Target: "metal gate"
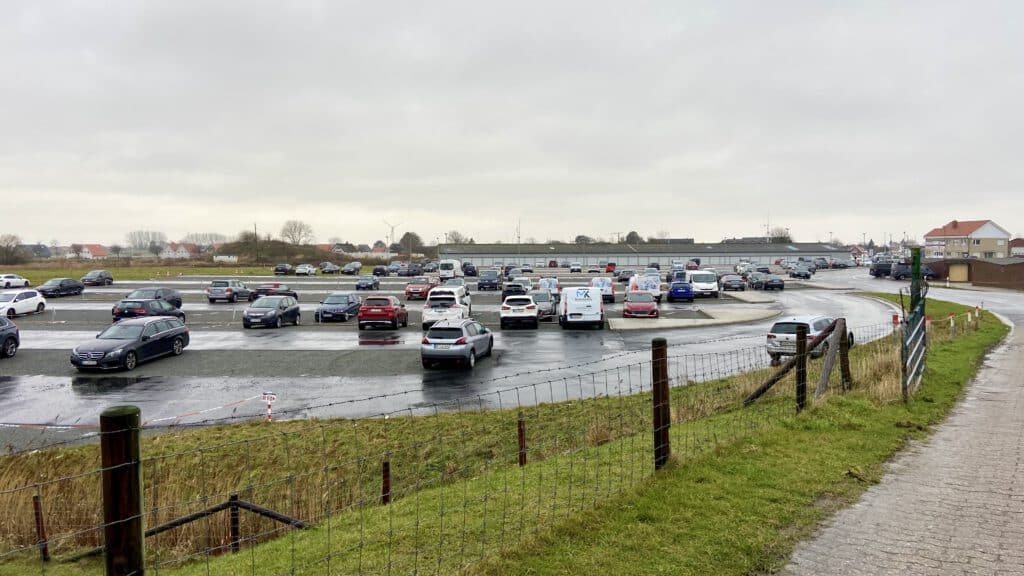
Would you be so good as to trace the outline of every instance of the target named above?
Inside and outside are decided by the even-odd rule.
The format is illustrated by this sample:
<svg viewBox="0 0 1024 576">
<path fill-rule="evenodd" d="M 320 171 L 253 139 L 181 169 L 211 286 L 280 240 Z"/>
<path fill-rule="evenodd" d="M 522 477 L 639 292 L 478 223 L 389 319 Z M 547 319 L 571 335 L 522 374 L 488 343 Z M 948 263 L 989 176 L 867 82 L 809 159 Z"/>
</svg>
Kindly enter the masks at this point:
<svg viewBox="0 0 1024 576">
<path fill-rule="evenodd" d="M 925 307 L 927 288 L 925 288 L 918 299 L 911 307 L 909 311 L 904 310 L 902 342 L 901 343 L 902 391 L 903 401 L 908 401 L 910 396 L 919 386 L 925 367 L 925 355 L 928 345 L 927 336 Z"/>
</svg>

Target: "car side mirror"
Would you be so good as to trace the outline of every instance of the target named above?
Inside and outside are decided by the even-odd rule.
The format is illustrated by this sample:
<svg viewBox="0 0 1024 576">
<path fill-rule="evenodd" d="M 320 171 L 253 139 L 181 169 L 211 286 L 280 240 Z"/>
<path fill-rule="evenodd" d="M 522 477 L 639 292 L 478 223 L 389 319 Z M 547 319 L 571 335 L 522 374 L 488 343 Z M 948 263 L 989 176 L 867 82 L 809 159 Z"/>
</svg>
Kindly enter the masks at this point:
<svg viewBox="0 0 1024 576">
<path fill-rule="evenodd" d="M 150 336 L 146 335 L 143 335 L 141 338 L 142 341 L 146 341 L 150 340 Z"/>
<path fill-rule="evenodd" d="M 319 301 L 319 304 L 323 304 L 325 302 L 323 301 Z"/>
</svg>

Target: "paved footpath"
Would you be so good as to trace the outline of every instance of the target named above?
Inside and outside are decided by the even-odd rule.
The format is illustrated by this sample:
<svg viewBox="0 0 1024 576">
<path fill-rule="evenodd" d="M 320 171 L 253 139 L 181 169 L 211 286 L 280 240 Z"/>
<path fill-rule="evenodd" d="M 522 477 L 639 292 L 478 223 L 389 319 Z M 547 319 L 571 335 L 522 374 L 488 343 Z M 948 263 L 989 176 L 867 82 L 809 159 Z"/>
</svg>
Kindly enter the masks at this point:
<svg viewBox="0 0 1024 576">
<path fill-rule="evenodd" d="M 959 575 L 963 574 L 1024 575 L 1024 332 L 1019 322 L 1016 330 L 1008 342 L 993 353 L 950 416 L 926 443 L 914 446 L 896 458 L 881 482 L 868 490 L 857 504 L 836 514 L 813 539 L 798 545 L 783 575 Z"/>
</svg>

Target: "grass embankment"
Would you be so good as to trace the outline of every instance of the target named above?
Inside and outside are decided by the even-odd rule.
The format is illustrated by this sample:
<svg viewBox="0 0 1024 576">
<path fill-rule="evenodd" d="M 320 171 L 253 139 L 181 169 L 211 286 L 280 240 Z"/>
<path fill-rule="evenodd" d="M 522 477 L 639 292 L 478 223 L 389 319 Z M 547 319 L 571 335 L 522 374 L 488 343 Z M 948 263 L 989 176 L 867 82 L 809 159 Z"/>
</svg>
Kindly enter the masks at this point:
<svg viewBox="0 0 1024 576">
<path fill-rule="evenodd" d="M 944 417 L 985 351 L 1006 333 L 1007 328 L 987 315 L 980 328 L 947 342 L 948 331 L 936 331 L 923 390 L 907 408 L 898 402 L 897 354 L 890 338 L 854 348 L 852 362 L 857 388 L 845 396 L 830 396 L 800 416 L 792 416 L 792 379 L 750 409 L 737 408 L 740 399 L 761 380 L 764 372 L 672 389 L 674 466 L 650 482 L 649 396 L 643 394 L 527 407 L 528 467 L 516 468 L 515 411 L 471 412 L 379 420 L 274 423 L 272 430 L 258 423 L 145 439 L 147 501 L 161 510 L 147 519 L 148 526 L 225 499 L 229 491 L 238 490 L 243 498 L 318 523 L 314 530 L 294 531 L 265 545 L 248 544 L 244 555 L 211 557 L 176 568 L 162 566 L 167 573 L 281 573 L 293 566 L 309 568 L 308 573 L 382 572 L 389 563 L 394 572 L 577 573 L 596 568 L 611 573 L 747 573 L 777 566 L 797 541 L 834 508 L 851 500 L 881 473 L 881 463 L 910 438 Z M 96 468 L 95 446 L 4 458 L 0 490 Z M 96 475 L 40 488 L 49 519 L 69 523 L 58 533 L 99 523 Z M 178 562 L 205 546 L 223 546 L 226 520 L 222 517 L 147 541 L 150 562 Z M 4 503 L 3 546 L 32 545 L 30 489 Z M 395 502 L 380 507 L 380 460 L 386 452 L 392 457 Z M 40 570 L 30 551 L 0 565 L 0 573 L 30 573 Z M 50 563 L 49 574 L 96 574 L 100 563 L 92 560 L 77 564 Z M 59 554 L 94 544 L 100 535 L 87 533 L 55 545 Z M 244 515 L 242 534 L 249 536 L 278 529 Z M 939 316 L 964 307 L 934 303 L 929 313 Z M 818 361 L 811 363 L 810 380 L 814 382 Z"/>
</svg>

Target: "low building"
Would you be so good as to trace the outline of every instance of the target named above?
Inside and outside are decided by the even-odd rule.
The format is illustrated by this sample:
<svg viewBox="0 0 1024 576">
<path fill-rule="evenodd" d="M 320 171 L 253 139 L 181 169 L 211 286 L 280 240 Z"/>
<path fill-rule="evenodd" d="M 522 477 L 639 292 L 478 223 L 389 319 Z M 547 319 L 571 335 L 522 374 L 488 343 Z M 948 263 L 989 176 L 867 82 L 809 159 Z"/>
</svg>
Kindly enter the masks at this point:
<svg viewBox="0 0 1024 576">
<path fill-rule="evenodd" d="M 1010 249 L 1010 257 L 1024 257 L 1024 238 L 1018 238 L 1010 241 L 1009 245 Z"/>
<path fill-rule="evenodd" d="M 990 220 L 958 221 L 954 220 L 941 227 L 936 228 L 925 234 L 925 258 L 981 258 L 994 259 L 1009 257 L 1009 243 L 1011 234 Z"/>
<path fill-rule="evenodd" d="M 172 242 L 164 246 L 159 255 L 160 259 L 190 259 L 198 256 L 200 251 L 197 245 L 190 243 L 176 243 Z"/>
<path fill-rule="evenodd" d="M 848 249 L 821 243 L 757 243 L 753 244 L 727 243 L 660 244 L 647 243 L 635 244 L 601 243 L 597 244 L 439 244 L 438 253 L 440 259 L 457 259 L 481 266 L 489 266 L 499 263 L 523 263 L 578 262 L 586 266 L 609 262 L 625 267 L 644 267 L 651 263 L 667 266 L 674 260 L 687 261 L 698 257 L 702 265 L 715 266 L 731 266 L 742 261 L 771 264 L 778 260 L 817 257 L 849 259 Z"/>
<path fill-rule="evenodd" d="M 64 257 L 69 258 L 76 258 L 84 260 L 88 260 L 105 259 L 110 256 L 109 250 L 104 246 L 97 244 L 82 244 L 76 245 L 74 244 L 68 247 L 58 247 L 58 254 L 60 252 L 59 248 L 64 248 L 63 253 Z M 77 247 L 78 253 L 73 249 Z"/>
<path fill-rule="evenodd" d="M 951 282 L 968 282 L 975 286 L 978 286 L 1024 290 L 1024 260 L 1017 258 L 989 259 L 960 258 L 935 261 L 928 261 L 928 265 L 936 273 L 939 278 L 947 278 Z"/>
</svg>

